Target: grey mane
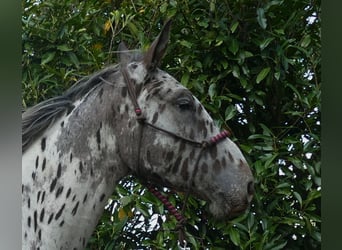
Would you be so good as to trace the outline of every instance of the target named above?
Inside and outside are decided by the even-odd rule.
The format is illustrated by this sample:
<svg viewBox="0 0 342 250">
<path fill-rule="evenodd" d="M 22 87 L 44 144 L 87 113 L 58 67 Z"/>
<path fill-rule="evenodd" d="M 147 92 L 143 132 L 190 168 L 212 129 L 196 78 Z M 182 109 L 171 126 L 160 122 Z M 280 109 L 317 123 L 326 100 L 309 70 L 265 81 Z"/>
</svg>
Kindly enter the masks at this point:
<svg viewBox="0 0 342 250">
<path fill-rule="evenodd" d="M 54 97 L 50 99 L 44 101 L 28 109 L 22 113 L 22 152 L 24 153 L 30 144 L 32 142 L 40 135 L 45 131 L 45 129 L 55 122 L 60 116 L 66 112 L 70 112 L 73 108 L 73 103 L 78 99 L 85 95 L 92 89 L 96 86 L 104 82 L 100 79 L 106 79 L 109 75 L 118 71 L 120 65 L 112 65 L 89 76 L 82 79 L 76 83 L 60 96 Z"/>
</svg>

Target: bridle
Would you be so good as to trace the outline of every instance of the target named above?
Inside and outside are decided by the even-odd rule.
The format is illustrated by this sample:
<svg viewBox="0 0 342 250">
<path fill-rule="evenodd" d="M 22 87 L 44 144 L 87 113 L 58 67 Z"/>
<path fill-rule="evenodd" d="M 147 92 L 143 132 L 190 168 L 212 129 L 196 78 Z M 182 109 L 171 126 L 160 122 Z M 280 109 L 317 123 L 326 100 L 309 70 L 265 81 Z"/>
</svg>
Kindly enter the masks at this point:
<svg viewBox="0 0 342 250">
<path fill-rule="evenodd" d="M 157 190 L 148 182 L 146 185 L 150 192 L 154 194 L 167 208 L 170 212 L 170 213 L 174 215 L 178 222 L 179 236 L 179 244 L 180 248 L 185 249 L 186 245 L 184 229 L 185 220 L 184 213 L 186 205 L 194 179 L 198 171 L 199 163 L 201 157 L 206 150 L 216 145 L 221 141 L 226 138 L 231 136 L 231 133 L 229 131 L 225 130 L 207 140 L 200 142 L 187 138 L 175 133 L 165 129 L 157 126 L 147 121 L 143 115 L 140 107 L 137 100 L 136 89 L 133 82 L 129 76 L 126 68 L 121 67 L 121 72 L 124 78 L 125 83 L 126 83 L 129 95 L 132 102 L 138 123 L 140 124 L 139 129 L 137 161 L 136 165 L 137 167 L 136 169 L 139 173 L 140 169 L 139 164 L 141 145 L 143 134 L 144 127 L 148 126 L 152 128 L 157 131 L 160 131 L 172 137 L 179 139 L 184 142 L 192 145 L 201 149 L 195 163 L 193 172 L 188 182 L 188 185 L 182 209 L 180 214 L 177 210 L 168 200 L 168 199 Z"/>
</svg>

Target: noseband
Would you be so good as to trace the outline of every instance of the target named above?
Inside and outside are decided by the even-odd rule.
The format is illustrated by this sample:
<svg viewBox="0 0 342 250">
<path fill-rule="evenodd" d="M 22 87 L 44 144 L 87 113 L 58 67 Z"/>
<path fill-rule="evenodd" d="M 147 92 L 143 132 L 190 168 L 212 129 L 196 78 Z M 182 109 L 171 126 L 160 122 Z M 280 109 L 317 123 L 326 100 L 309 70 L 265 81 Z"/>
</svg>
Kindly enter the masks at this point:
<svg viewBox="0 0 342 250">
<path fill-rule="evenodd" d="M 139 169 L 140 169 L 139 164 L 141 144 L 144 126 L 148 126 L 152 128 L 157 131 L 160 131 L 172 137 L 179 139 L 184 142 L 192 145 L 196 147 L 200 148 L 200 152 L 195 163 L 193 173 L 190 177 L 186 194 L 185 199 L 182 210 L 182 214 L 178 213 L 175 207 L 169 202 L 165 196 L 164 196 L 150 184 L 147 184 L 147 188 L 161 201 L 176 218 L 180 226 L 184 225 L 185 220 L 183 215 L 190 191 L 196 174 L 197 174 L 199 162 L 205 150 L 216 145 L 221 141 L 231 135 L 230 131 L 224 130 L 218 134 L 207 140 L 200 142 L 190 139 L 165 129 L 157 126 L 147 121 L 143 115 L 140 107 L 137 100 L 136 91 L 134 84 L 130 78 L 129 78 L 127 70 L 121 66 L 121 72 L 124 78 L 125 83 L 126 83 L 129 95 L 133 105 L 137 120 L 140 125 L 139 139 L 138 144 L 138 149 L 137 166 L 136 171 L 140 172 Z M 182 228 L 180 228 L 180 241 L 183 246 L 184 241 L 184 232 Z"/>
</svg>

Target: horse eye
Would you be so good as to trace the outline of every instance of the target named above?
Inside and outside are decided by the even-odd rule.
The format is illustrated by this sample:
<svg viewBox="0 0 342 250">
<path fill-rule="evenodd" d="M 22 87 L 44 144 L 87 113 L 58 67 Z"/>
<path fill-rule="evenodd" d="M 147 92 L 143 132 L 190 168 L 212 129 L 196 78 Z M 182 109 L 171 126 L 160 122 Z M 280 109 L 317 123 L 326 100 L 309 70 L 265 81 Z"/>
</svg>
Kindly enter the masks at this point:
<svg viewBox="0 0 342 250">
<path fill-rule="evenodd" d="M 182 110 L 188 110 L 192 109 L 192 103 L 189 99 L 185 98 L 181 98 L 177 100 L 177 106 Z"/>
</svg>

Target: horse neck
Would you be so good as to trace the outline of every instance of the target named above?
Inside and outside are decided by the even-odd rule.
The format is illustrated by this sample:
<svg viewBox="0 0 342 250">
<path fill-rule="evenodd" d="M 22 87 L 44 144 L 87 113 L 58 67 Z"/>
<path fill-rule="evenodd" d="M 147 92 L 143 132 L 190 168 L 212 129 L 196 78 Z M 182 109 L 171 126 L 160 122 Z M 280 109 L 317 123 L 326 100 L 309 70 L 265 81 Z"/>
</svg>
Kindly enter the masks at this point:
<svg viewBox="0 0 342 250">
<path fill-rule="evenodd" d="M 75 102 L 75 108 L 69 113 L 60 118 L 38 138 L 25 152 L 22 159 L 23 168 L 22 173 L 22 186 L 23 200 L 22 219 L 23 249 L 82 249 L 93 231 L 102 213 L 107 200 L 114 190 L 116 183 L 124 176 L 128 174 L 129 170 L 123 162 L 118 151 L 119 131 L 118 126 L 122 126 L 127 117 L 123 114 L 126 108 L 114 103 L 122 103 L 124 94 L 119 92 L 120 88 L 113 90 L 113 86 L 102 84 L 81 100 Z"/>
</svg>

